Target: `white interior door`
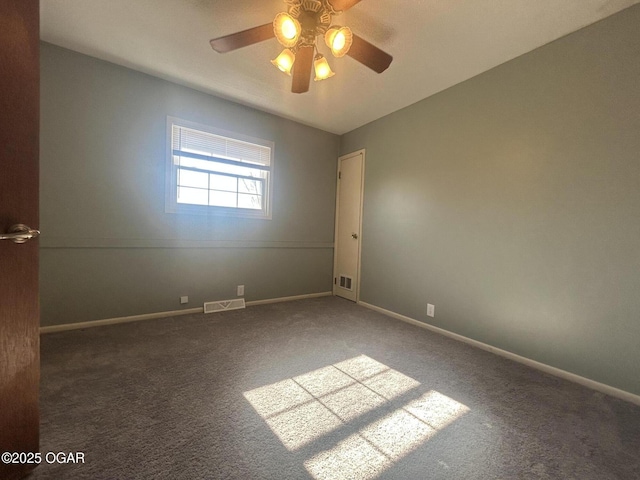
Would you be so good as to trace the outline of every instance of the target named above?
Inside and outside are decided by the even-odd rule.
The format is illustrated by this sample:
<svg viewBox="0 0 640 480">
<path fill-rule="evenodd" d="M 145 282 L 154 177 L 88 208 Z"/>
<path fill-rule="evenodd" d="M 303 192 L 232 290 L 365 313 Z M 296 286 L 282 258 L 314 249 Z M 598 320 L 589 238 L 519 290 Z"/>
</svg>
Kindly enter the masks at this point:
<svg viewBox="0 0 640 480">
<path fill-rule="evenodd" d="M 360 255 L 363 193 L 364 181 L 364 150 L 340 157 L 338 163 L 338 180 L 336 206 L 335 248 L 334 259 L 334 279 L 333 294 L 354 301 L 358 300 L 360 266 Z"/>
</svg>

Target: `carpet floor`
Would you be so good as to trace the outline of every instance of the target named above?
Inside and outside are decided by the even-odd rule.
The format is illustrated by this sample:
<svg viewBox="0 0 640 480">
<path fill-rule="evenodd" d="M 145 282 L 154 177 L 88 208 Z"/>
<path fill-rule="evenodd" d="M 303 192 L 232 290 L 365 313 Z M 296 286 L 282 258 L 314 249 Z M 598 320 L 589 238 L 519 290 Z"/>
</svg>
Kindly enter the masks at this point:
<svg viewBox="0 0 640 480">
<path fill-rule="evenodd" d="M 332 296 L 314 299 L 250 307 L 244 310 L 208 315 L 199 314 L 43 335 L 41 344 L 42 370 L 41 395 L 41 452 L 83 452 L 84 463 L 42 463 L 28 479 L 309 479 L 640 479 L 640 407 L 554 377 Z"/>
</svg>

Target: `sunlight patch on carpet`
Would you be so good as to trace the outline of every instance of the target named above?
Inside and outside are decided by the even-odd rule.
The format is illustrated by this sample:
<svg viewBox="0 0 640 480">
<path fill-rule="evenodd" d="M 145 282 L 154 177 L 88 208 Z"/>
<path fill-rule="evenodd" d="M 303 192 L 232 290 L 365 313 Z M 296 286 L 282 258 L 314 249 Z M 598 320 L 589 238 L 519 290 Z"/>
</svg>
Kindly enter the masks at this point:
<svg viewBox="0 0 640 480">
<path fill-rule="evenodd" d="M 294 451 L 321 439 L 326 443 L 328 435 L 341 428 L 347 428 L 360 417 L 381 407 L 389 407 L 391 401 L 404 394 L 419 395 L 419 382 L 363 354 L 354 358 L 312 371 L 302 375 L 244 392 L 245 397 L 287 449 Z M 337 441 L 333 447 L 319 452 L 304 462 L 305 468 L 317 479 L 371 479 L 405 456 L 469 410 L 466 406 L 438 392 L 431 390 L 408 402 L 379 419 L 372 421 L 344 439 Z"/>
<path fill-rule="evenodd" d="M 333 479 L 338 480 L 369 480 L 377 476 L 434 436 L 440 430 L 469 411 L 468 407 L 435 391 L 429 391 L 417 399 L 407 404 L 381 419 L 368 425 L 337 444 L 333 448 L 323 451 L 303 463 L 308 472 L 317 480 Z"/>
</svg>

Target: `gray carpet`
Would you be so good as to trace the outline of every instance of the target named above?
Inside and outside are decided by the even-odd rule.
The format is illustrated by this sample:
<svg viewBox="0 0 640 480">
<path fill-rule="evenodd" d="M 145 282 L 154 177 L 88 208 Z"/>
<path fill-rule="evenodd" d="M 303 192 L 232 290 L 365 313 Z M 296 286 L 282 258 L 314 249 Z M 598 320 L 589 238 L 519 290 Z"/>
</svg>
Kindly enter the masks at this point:
<svg viewBox="0 0 640 480">
<path fill-rule="evenodd" d="M 41 464 L 29 478 L 80 479 L 375 479 L 640 479 L 640 408 L 388 317 L 335 297 L 324 298 L 250 307 L 244 310 L 208 315 L 193 315 L 44 335 L 42 339 L 41 452 L 84 452 L 85 464 Z"/>
</svg>

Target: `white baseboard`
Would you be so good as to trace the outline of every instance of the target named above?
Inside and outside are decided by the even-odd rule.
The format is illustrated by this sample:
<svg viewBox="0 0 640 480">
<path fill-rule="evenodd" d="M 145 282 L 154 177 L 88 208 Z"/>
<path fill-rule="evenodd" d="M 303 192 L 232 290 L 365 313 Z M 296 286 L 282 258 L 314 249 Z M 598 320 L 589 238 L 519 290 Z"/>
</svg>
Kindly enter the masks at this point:
<svg viewBox="0 0 640 480">
<path fill-rule="evenodd" d="M 587 387 L 602 393 L 610 395 L 640 406 L 640 396 L 557 368 L 536 361 L 490 345 L 446 330 L 385 309 L 359 300 L 358 304 L 391 317 L 420 327 L 453 339 L 473 346 L 555 376 Z"/>
<path fill-rule="evenodd" d="M 202 307 L 188 309 L 160 312 L 130 316 L 105 319 L 73 323 L 40 327 L 40 334 L 52 333 L 80 329 L 90 328 L 116 324 L 163 318 L 182 315 L 202 313 L 204 308 Z M 328 296 L 332 296 L 332 292 L 321 292 L 319 293 L 307 294 L 252 301 L 246 302 L 246 306 L 250 306 L 275 303 Z"/>
<path fill-rule="evenodd" d="M 324 292 L 292 296 L 282 297 L 270 299 L 258 300 L 246 302 L 247 306 L 261 305 L 266 304 L 277 303 L 305 299 L 323 297 L 332 295 L 332 291 L 327 291 L 329 292 Z"/>
<path fill-rule="evenodd" d="M 203 312 L 203 307 L 171 311 L 160 312 L 130 316 L 104 319 L 73 323 L 40 327 L 40 334 L 44 334 L 72 330 L 90 328 L 123 323 L 127 323 L 169 317 L 173 316 L 184 315 Z"/>
</svg>

